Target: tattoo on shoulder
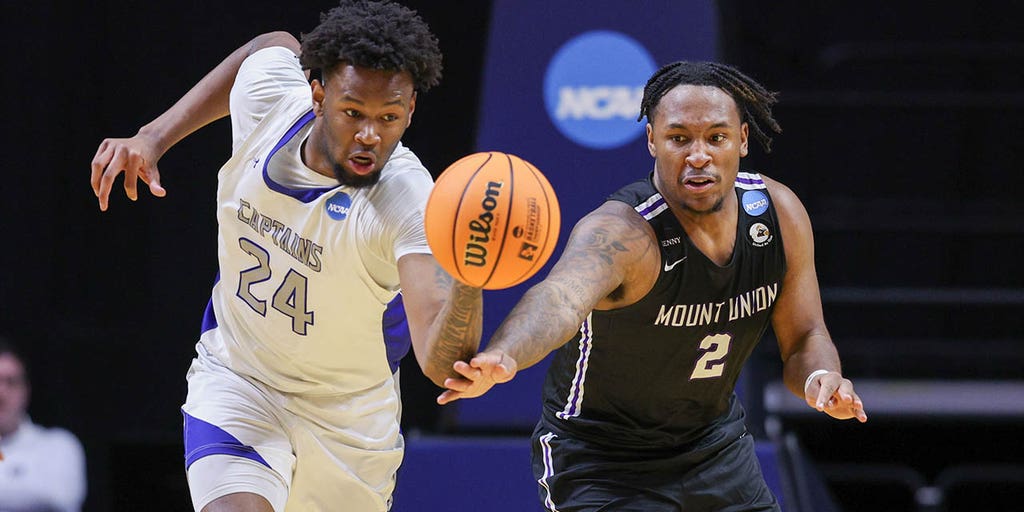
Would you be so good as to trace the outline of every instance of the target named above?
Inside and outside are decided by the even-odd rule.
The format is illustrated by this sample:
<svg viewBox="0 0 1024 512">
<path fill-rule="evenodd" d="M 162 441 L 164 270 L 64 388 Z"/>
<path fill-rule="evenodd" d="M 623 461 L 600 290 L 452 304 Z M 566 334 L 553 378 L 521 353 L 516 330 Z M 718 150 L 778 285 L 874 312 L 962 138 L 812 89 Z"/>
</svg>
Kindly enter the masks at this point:
<svg viewBox="0 0 1024 512">
<path fill-rule="evenodd" d="M 618 240 L 614 240 L 610 239 L 608 230 L 603 228 L 597 228 L 585 236 L 583 249 L 590 253 L 595 255 L 610 266 L 613 262 L 614 253 L 625 252 L 629 250 L 624 243 Z"/>
</svg>

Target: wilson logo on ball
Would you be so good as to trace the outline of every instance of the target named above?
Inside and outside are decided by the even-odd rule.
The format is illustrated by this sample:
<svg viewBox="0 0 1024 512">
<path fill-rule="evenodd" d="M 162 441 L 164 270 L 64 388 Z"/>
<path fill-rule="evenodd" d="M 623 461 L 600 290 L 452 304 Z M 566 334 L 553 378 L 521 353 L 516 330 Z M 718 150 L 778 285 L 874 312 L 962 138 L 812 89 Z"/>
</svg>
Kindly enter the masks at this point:
<svg viewBox="0 0 1024 512">
<path fill-rule="evenodd" d="M 492 222 L 494 218 L 493 210 L 498 206 L 501 190 L 504 184 L 500 182 L 488 182 L 485 195 L 480 204 L 483 212 L 469 222 L 468 226 L 470 243 L 466 244 L 465 249 L 464 264 L 472 266 L 482 267 L 487 265 L 487 245 L 491 240 Z"/>
<path fill-rule="evenodd" d="M 557 198 L 548 180 L 535 166 L 514 155 L 498 152 L 484 152 L 469 155 L 452 164 L 438 178 L 428 200 L 425 212 L 425 227 L 428 244 L 439 264 L 456 279 L 471 286 L 492 289 L 506 288 L 521 283 L 538 272 L 552 254 L 557 243 L 561 219 Z"/>
</svg>

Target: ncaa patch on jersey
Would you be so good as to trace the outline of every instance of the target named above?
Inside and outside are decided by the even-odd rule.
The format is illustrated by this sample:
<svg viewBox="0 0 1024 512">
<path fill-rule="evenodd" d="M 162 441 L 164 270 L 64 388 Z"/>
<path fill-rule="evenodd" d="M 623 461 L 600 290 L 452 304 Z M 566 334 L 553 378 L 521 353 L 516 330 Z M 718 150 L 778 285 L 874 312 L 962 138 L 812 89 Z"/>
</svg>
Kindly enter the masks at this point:
<svg viewBox="0 0 1024 512">
<path fill-rule="evenodd" d="M 773 241 L 773 235 L 768 226 L 760 222 L 756 222 L 750 225 L 748 232 L 752 242 L 755 247 L 764 247 Z"/>
<path fill-rule="evenodd" d="M 326 201 L 325 208 L 328 215 L 335 220 L 344 220 L 350 212 L 352 202 L 349 194 L 342 192 L 338 192 Z"/>
<path fill-rule="evenodd" d="M 742 203 L 744 211 L 749 215 L 754 216 L 759 216 L 766 212 L 769 204 L 767 195 L 763 192 L 759 190 L 747 190 L 742 196 Z"/>
</svg>

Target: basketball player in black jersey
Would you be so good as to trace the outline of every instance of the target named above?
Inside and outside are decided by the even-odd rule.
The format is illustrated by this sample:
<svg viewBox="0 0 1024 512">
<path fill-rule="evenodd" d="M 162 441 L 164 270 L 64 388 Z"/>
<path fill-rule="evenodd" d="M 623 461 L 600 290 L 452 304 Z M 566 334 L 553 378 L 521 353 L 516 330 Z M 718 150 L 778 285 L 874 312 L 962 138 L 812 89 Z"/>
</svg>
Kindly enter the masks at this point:
<svg viewBox="0 0 1024 512">
<path fill-rule="evenodd" d="M 752 134 L 770 152 L 770 132 L 782 131 L 770 112 L 776 95 L 733 67 L 716 63 L 676 62 L 656 71 L 645 87 L 640 119 L 647 118 L 647 146 L 655 161 L 653 173 L 619 190 L 575 226 L 563 254 L 546 279 L 529 290 L 498 329 L 485 350 L 468 362 L 454 364 L 462 379 L 449 379 L 439 403 L 478 396 L 557 349 L 545 383 L 543 412 L 533 437 L 533 463 L 541 500 L 550 511 L 774 511 L 780 507 L 764 481 L 734 390 L 741 368 L 770 323 L 779 342 L 786 386 L 810 406 L 837 419 L 868 420 L 851 382 L 842 376 L 839 357 L 825 326 L 814 263 L 812 232 L 807 212 L 792 191 L 773 179 L 739 169 Z"/>
</svg>

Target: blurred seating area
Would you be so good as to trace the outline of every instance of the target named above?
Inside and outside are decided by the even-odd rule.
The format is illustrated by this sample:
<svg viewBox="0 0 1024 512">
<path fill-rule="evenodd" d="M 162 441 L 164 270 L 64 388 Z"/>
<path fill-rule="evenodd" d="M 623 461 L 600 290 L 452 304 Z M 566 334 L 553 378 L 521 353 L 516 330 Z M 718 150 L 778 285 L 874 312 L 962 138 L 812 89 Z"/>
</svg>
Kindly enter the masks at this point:
<svg viewBox="0 0 1024 512">
<path fill-rule="evenodd" d="M 1024 102 L 1024 48 L 994 1 L 975 3 L 944 13 L 909 4 L 869 2 L 854 9 L 838 5 L 795 11 L 728 1 L 725 10 L 739 17 L 728 52 L 753 74 L 777 72 L 769 81 L 782 92 L 777 114 L 786 131 L 765 163 L 804 199 L 815 229 L 818 270 L 826 319 L 844 361 L 844 373 L 854 381 L 870 415 L 867 425 L 852 425 L 821 418 L 783 388 L 778 378 L 778 355 L 769 342 L 761 345 L 748 366 L 746 396 L 753 423 L 764 426 L 763 436 L 774 440 L 797 439 L 842 511 L 1018 511 L 1024 501 L 1024 447 L 1017 439 L 1024 428 L 1024 277 L 1018 262 L 1024 255 L 1024 227 L 1015 219 L 1024 178 L 1019 162 Z M 760 55 L 751 43 L 770 40 L 777 53 Z M 778 31 L 785 23 L 801 26 L 800 31 Z M 974 25 L 966 20 L 983 18 L 991 21 Z"/>
</svg>

